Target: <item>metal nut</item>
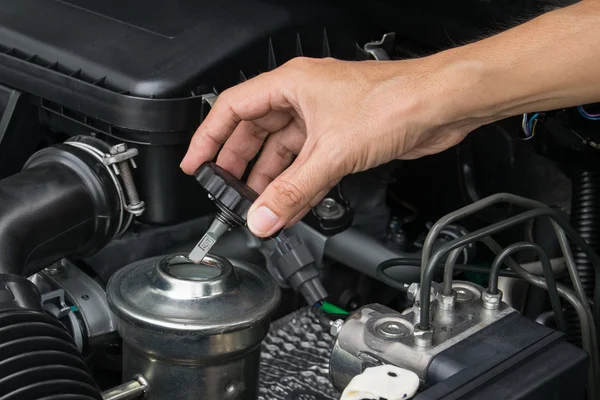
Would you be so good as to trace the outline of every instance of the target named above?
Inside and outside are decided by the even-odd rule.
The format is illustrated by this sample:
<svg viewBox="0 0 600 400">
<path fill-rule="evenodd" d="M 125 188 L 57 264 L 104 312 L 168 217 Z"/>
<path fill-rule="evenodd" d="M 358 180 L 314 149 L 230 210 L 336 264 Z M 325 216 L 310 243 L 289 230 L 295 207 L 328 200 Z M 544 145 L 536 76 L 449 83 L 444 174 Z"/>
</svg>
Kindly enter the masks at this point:
<svg viewBox="0 0 600 400">
<path fill-rule="evenodd" d="M 447 311 L 451 311 L 454 307 L 457 297 L 457 293 L 453 289 L 451 295 L 445 295 L 441 293 L 438 296 L 438 307 L 440 310 Z"/>
<path fill-rule="evenodd" d="M 419 283 L 413 283 L 408 287 L 407 292 L 407 296 L 409 300 L 414 301 L 418 300 L 418 298 L 420 294 L 420 287 Z M 437 295 L 437 291 L 435 287 L 431 288 L 430 298 L 430 302 L 432 302 L 436 300 Z"/>
<path fill-rule="evenodd" d="M 502 300 L 502 293 L 499 289 L 497 294 L 492 294 L 487 290 L 482 291 L 482 301 L 484 309 L 493 310 L 497 310 L 500 308 Z"/>
<path fill-rule="evenodd" d="M 413 301 L 417 298 L 419 287 L 419 283 L 411 283 L 407 290 L 407 296 L 409 300 Z"/>
<path fill-rule="evenodd" d="M 341 218 L 345 212 L 344 208 L 333 198 L 325 198 L 315 207 L 315 211 L 320 218 L 327 220 L 332 220 Z"/>
<path fill-rule="evenodd" d="M 421 347 L 428 347 L 432 346 L 433 342 L 433 338 L 434 332 L 433 327 L 430 326 L 429 330 L 424 330 L 416 326 L 413 333 L 415 345 Z"/>
<path fill-rule="evenodd" d="M 331 322 L 330 330 L 330 334 L 335 337 L 337 337 L 344 323 L 344 320 L 340 319 L 338 319 L 336 320 Z"/>
</svg>

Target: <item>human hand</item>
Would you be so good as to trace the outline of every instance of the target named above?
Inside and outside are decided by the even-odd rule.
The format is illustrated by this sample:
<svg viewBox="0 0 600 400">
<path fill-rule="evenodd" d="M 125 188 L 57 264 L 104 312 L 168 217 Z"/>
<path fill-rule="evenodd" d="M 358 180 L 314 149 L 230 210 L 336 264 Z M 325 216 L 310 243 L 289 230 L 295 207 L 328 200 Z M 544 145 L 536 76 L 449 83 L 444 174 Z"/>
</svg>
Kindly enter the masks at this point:
<svg viewBox="0 0 600 400">
<path fill-rule="evenodd" d="M 471 123 L 454 123 L 444 106 L 447 102 L 444 83 L 436 82 L 425 61 L 415 60 L 387 62 L 348 62 L 330 59 L 297 58 L 272 71 L 245 82 L 222 93 L 207 117 L 195 134 L 180 167 L 190 175 L 204 162 L 214 158 L 223 143 L 216 163 L 239 178 L 264 144 L 264 148 L 249 176 L 248 185 L 261 194 L 250 210 L 248 216 L 248 226 L 255 235 L 265 237 L 300 220 L 345 175 L 365 170 L 395 159 L 411 159 L 445 150 L 463 139 L 468 132 L 476 127 Z"/>
</svg>

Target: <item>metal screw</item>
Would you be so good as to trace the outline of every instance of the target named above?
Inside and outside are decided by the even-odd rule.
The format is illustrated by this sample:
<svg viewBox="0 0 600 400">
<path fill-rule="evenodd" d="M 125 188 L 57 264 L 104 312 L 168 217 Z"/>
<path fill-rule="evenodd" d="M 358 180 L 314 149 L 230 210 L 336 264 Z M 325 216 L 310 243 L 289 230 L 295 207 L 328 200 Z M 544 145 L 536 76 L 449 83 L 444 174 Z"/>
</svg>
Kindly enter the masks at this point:
<svg viewBox="0 0 600 400">
<path fill-rule="evenodd" d="M 340 319 L 338 319 L 336 320 L 331 322 L 330 333 L 332 336 L 337 337 L 344 323 L 344 320 Z"/>
<path fill-rule="evenodd" d="M 325 210 L 331 211 L 336 210 L 338 205 L 336 201 L 334 199 L 330 198 L 327 198 L 322 201 L 322 205 Z"/>
<path fill-rule="evenodd" d="M 59 274 L 64 271 L 64 266 L 59 262 L 56 263 L 51 265 L 45 268 L 45 272 L 46 272 L 51 275 L 55 275 Z"/>
<path fill-rule="evenodd" d="M 396 321 L 386 321 L 381 324 L 377 327 L 377 331 L 382 337 L 386 338 L 395 339 L 405 337 L 410 334 L 410 329 L 403 323 Z"/>
<path fill-rule="evenodd" d="M 416 299 L 418 293 L 419 287 L 419 283 L 414 283 L 410 284 L 407 290 L 407 295 L 408 299 L 412 301 Z"/>
<path fill-rule="evenodd" d="M 456 291 L 457 297 L 457 301 L 464 302 L 473 300 L 475 296 L 474 293 L 464 288 L 457 288 Z"/>
<path fill-rule="evenodd" d="M 325 198 L 319 203 L 315 209 L 318 216 L 324 219 L 338 219 L 344 215 L 344 209 L 335 199 L 331 198 Z"/>
<path fill-rule="evenodd" d="M 127 206 L 127 210 L 132 214 L 136 216 L 142 215 L 145 209 L 145 204 L 139 197 L 132 174 L 131 167 L 136 168 L 137 167 L 133 158 L 128 158 L 127 160 L 121 161 L 116 163 L 116 168 L 119 175 L 121 175 L 126 193 L 130 203 Z M 125 153 L 128 149 L 126 144 L 122 143 L 123 144 L 118 144 L 112 147 L 111 154 L 114 155 Z"/>
<path fill-rule="evenodd" d="M 89 300 L 89 296 L 86 294 L 84 295 L 82 295 L 81 298 L 86 301 Z"/>
</svg>

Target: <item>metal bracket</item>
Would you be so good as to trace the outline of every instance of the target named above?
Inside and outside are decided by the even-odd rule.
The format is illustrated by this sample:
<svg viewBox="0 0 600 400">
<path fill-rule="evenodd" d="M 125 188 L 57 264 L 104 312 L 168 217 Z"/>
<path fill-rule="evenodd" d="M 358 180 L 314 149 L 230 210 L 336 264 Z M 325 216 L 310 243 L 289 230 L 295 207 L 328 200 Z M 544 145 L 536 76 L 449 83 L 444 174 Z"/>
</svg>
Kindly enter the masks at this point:
<svg viewBox="0 0 600 400">
<path fill-rule="evenodd" d="M 105 166 L 112 168 L 115 174 L 121 176 L 128 199 L 129 203 L 124 208 L 131 214 L 137 216 L 141 216 L 145 210 L 145 203 L 140 200 L 135 184 L 132 173 L 131 168 L 138 168 L 133 158 L 138 155 L 138 150 L 134 148 L 128 148 L 125 143 L 115 145 L 111 148 L 110 153 L 104 156 L 103 162 Z"/>
</svg>

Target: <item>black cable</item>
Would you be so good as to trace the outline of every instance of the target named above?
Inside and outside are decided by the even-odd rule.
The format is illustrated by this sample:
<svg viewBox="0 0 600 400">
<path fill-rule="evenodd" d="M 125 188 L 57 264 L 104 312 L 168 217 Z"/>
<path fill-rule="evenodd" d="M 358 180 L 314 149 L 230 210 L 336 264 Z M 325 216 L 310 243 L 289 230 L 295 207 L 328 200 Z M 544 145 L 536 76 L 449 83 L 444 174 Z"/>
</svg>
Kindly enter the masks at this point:
<svg viewBox="0 0 600 400">
<path fill-rule="evenodd" d="M 541 217 L 547 217 L 555 221 L 564 231 L 567 236 L 580 248 L 585 252 L 592 262 L 596 269 L 596 276 L 600 275 L 600 258 L 596 252 L 591 248 L 575 230 L 557 211 L 547 207 L 543 207 L 522 213 L 468 234 L 445 244 L 440 247 L 429 260 L 423 273 L 422 285 L 420 295 L 420 300 L 422 305 L 419 328 L 429 330 L 429 297 L 427 294 L 430 290 L 433 277 L 436 270 L 436 266 L 447 253 L 459 247 L 464 246 L 472 242 L 505 230 L 513 226 L 524 222 L 530 219 Z M 596 286 L 594 294 L 594 304 L 600 305 L 600 279 L 596 279 Z M 594 319 L 596 327 L 600 326 L 600 306 L 594 307 Z"/>
<path fill-rule="evenodd" d="M 541 263 L 546 281 L 548 294 L 550 298 L 550 302 L 556 319 L 558 329 L 566 334 L 566 323 L 560 299 L 556 282 L 550 261 L 547 255 L 541 247 L 535 244 L 526 242 L 515 243 L 505 248 L 495 259 L 492 264 L 490 271 L 488 290 L 491 294 L 498 294 L 498 273 L 506 258 L 520 251 L 532 251 L 536 253 Z"/>
</svg>

